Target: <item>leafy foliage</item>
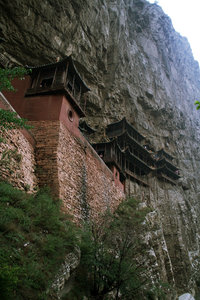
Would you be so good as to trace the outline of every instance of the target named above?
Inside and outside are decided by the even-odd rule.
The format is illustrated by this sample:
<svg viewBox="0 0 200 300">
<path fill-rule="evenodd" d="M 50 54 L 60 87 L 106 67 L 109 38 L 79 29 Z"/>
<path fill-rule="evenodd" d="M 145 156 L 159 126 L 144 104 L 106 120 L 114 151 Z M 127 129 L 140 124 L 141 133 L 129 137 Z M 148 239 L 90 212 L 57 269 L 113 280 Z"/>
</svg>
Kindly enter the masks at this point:
<svg viewBox="0 0 200 300">
<path fill-rule="evenodd" d="M 77 230 L 68 216 L 63 214 L 60 209 L 60 202 L 57 200 L 53 200 L 48 191 L 49 190 L 41 190 L 35 195 L 29 195 L 12 187 L 11 185 L 1 182 L 0 185 L 0 242 L 1 246 L 0 251 L 0 291 L 1 299 L 11 300 L 14 299 L 18 300 L 25 299 L 47 299 L 48 296 L 45 291 L 47 291 L 67 253 L 73 250 L 75 245 L 78 243 L 77 238 Z"/>
<path fill-rule="evenodd" d="M 195 101 L 194 104 L 196 105 L 196 109 L 199 110 L 200 108 L 200 101 Z"/>
<path fill-rule="evenodd" d="M 144 261 L 140 260 L 144 253 L 140 238 L 146 228 L 144 220 L 149 209 L 139 209 L 137 201 L 130 199 L 121 203 L 114 214 L 107 212 L 101 221 L 85 223 L 82 229 L 78 229 L 71 221 L 69 217 L 60 211 L 60 201 L 52 199 L 47 189 L 40 190 L 34 196 L 16 189 L 6 183 L 0 182 L 0 294 L 2 300 L 49 299 L 49 291 L 56 275 L 67 254 L 79 246 L 81 251 L 81 261 L 74 278 L 73 289 L 62 299 L 79 300 L 85 298 L 98 300 L 119 299 L 132 300 L 153 299 L 156 294 L 159 299 L 165 299 L 165 292 L 163 284 L 143 290 L 144 284 L 146 285 Z"/>
<path fill-rule="evenodd" d="M 11 91 L 15 91 L 15 90 L 12 84 L 12 80 L 15 78 L 24 79 L 24 75 L 25 75 L 31 72 L 31 70 L 28 70 L 23 67 L 14 67 L 16 68 L 8 69 L 4 69 L 0 68 L 0 91 L 7 90 Z M 2 109 L 0 109 L 0 130 L 24 128 L 29 129 L 33 127 L 26 125 L 27 120 L 18 117 L 16 112 L 9 111 Z"/>
<path fill-rule="evenodd" d="M 4 131 L 5 130 L 15 129 L 24 128 L 29 129 L 33 127 L 26 124 L 27 120 L 22 118 L 19 118 L 16 112 L 6 110 L 2 109 L 0 109 L 0 130 Z"/>
<path fill-rule="evenodd" d="M 70 295 L 70 299 L 82 299 L 83 295 L 87 295 L 88 299 L 140 299 L 137 292 L 144 283 L 141 278 L 143 270 L 143 266 L 137 259 L 135 254 L 142 251 L 139 236 L 144 227 L 143 223 L 147 210 L 138 210 L 137 202 L 133 199 L 129 199 L 121 204 L 114 214 L 107 213 L 104 217 L 101 223 L 91 223 L 87 225 L 82 233 L 82 238 L 80 246 L 81 250 L 81 261 L 79 269 L 77 273 L 76 280 L 77 285 Z M 137 294 L 136 298 L 132 296 Z M 111 298 L 108 297 L 112 294 Z"/>
<path fill-rule="evenodd" d="M 11 81 L 15 78 L 23 79 L 24 77 L 24 75 L 28 74 L 30 71 L 22 67 L 15 67 L 11 69 L 4 69 L 0 68 L 0 91 L 4 90 L 15 91 L 14 86 L 13 88 Z"/>
</svg>

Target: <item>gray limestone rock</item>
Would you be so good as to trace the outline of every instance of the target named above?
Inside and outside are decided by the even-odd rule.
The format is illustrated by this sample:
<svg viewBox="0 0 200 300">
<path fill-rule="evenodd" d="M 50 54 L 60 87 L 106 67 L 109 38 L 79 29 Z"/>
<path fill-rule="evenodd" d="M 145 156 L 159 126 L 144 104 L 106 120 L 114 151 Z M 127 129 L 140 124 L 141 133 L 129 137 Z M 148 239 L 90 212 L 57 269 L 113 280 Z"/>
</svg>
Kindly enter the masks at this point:
<svg viewBox="0 0 200 300">
<path fill-rule="evenodd" d="M 76 61 L 76 66 L 91 90 L 88 95 L 87 120 L 91 126 L 101 132 L 103 127 L 109 123 L 119 120 L 124 116 L 143 134 L 147 137 L 156 151 L 163 147 L 176 158 L 176 162 L 180 168 L 182 178 L 176 186 L 158 181 L 156 178 L 149 178 L 150 188 L 142 188 L 135 183 L 130 188 L 131 193 L 135 195 L 148 206 L 152 208 L 153 214 L 149 218 L 149 222 L 153 222 L 145 239 L 151 255 L 147 259 L 153 284 L 156 280 L 170 283 L 178 293 L 193 290 L 199 270 L 200 202 L 200 186 L 198 182 L 200 166 L 200 114 L 195 110 L 194 101 L 200 98 L 200 71 L 198 63 L 194 60 L 190 46 L 186 38 L 180 36 L 174 29 L 170 20 L 158 5 L 149 3 L 144 0 L 66 0 L 42 1 L 24 0 L 6 1 L 0 0 L 1 16 L 0 35 L 5 41 L 0 44 L 1 51 L 0 62 L 4 66 L 11 62 L 31 65 L 53 61 L 59 56 L 71 55 Z"/>
<path fill-rule="evenodd" d="M 178 300 L 195 300 L 193 296 L 191 294 L 187 293 L 184 294 L 180 296 L 179 296 Z"/>
</svg>

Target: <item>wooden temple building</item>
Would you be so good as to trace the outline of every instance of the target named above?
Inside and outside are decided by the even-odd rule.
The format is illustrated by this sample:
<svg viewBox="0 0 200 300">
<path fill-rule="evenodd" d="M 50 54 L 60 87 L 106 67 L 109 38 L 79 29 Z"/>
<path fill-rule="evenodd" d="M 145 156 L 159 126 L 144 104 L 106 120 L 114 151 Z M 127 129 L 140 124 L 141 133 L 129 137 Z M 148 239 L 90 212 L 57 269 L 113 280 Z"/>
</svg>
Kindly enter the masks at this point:
<svg viewBox="0 0 200 300">
<path fill-rule="evenodd" d="M 162 180 L 166 181 L 172 184 L 176 185 L 176 180 L 180 178 L 179 171 L 179 169 L 173 164 L 173 160 L 174 158 L 163 149 L 162 149 L 158 151 L 156 155 L 156 170 L 158 178 Z"/>
<path fill-rule="evenodd" d="M 86 138 L 87 138 L 92 134 L 96 132 L 96 130 L 89 126 L 85 120 L 81 121 L 83 120 L 80 120 L 79 125 L 79 129 Z"/>
<path fill-rule="evenodd" d="M 60 61 L 50 64 L 43 65 L 34 67 L 28 65 L 27 68 L 32 70 L 30 74 L 31 78 L 31 84 L 26 92 L 25 96 L 33 96 L 40 95 L 57 94 L 64 93 L 74 109 L 79 113 L 80 117 L 84 117 L 85 115 L 81 107 L 80 108 L 80 103 L 81 95 L 90 90 L 83 81 L 80 76 L 77 70 L 71 57 L 66 57 Z"/>
<path fill-rule="evenodd" d="M 31 121 L 59 120 L 67 127 L 69 131 L 79 138 L 88 137 L 96 131 L 84 121 L 79 122 L 81 117 L 85 116 L 84 109 L 81 105 L 81 97 L 83 93 L 89 91 L 89 89 L 80 76 L 71 57 L 66 57 L 60 61 L 48 64 L 37 66 L 27 66 L 27 69 L 31 69 L 31 73 L 24 79 L 26 81 L 14 80 L 13 85 L 16 90 L 15 97 L 9 92 L 3 93 L 20 116 Z M 122 120 L 108 125 L 106 128 L 107 141 L 93 144 L 93 147 L 106 164 L 113 172 L 115 184 L 125 191 L 125 184 L 127 180 L 135 182 L 145 187 L 149 186 L 148 180 L 149 174 L 153 174 L 161 180 L 172 184 L 176 184 L 176 182 L 180 177 L 178 168 L 173 163 L 173 157 L 162 149 L 157 152 L 152 151 L 143 135 L 138 132 L 124 117 Z"/>
<path fill-rule="evenodd" d="M 25 78 L 25 80 L 21 81 L 17 79 L 13 81 L 13 85 L 16 90 L 15 97 L 9 92 L 4 93 L 11 104 L 20 116 L 29 120 L 30 121 L 44 121 L 51 120 L 49 121 L 59 120 L 76 136 L 81 137 L 79 129 L 79 119 L 85 116 L 84 110 L 81 106 L 81 97 L 83 93 L 89 91 L 89 89 L 81 78 L 77 70 L 71 57 L 69 56 L 57 62 L 38 66 L 27 66 L 26 68 L 32 70 Z"/>
<path fill-rule="evenodd" d="M 126 179 L 137 182 L 140 185 L 148 187 L 148 174 L 156 175 L 160 179 L 170 183 L 175 184 L 177 179 L 180 178 L 178 168 L 172 163 L 173 157 L 163 150 L 163 149 L 157 152 L 153 152 L 151 147 L 146 144 L 145 137 L 138 132 L 124 117 L 121 121 L 110 124 L 106 127 L 106 134 L 110 141 L 93 144 L 94 148 L 111 170 L 117 170 L 121 184 L 125 185 Z"/>
</svg>

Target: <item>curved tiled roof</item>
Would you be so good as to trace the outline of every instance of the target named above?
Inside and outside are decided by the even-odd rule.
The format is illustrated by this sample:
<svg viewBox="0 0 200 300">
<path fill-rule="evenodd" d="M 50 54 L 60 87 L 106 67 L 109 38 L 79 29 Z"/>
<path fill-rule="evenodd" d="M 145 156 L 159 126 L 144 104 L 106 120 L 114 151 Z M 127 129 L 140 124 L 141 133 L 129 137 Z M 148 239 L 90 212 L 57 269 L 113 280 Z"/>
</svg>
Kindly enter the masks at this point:
<svg viewBox="0 0 200 300">
<path fill-rule="evenodd" d="M 30 66 L 26 65 L 27 70 L 28 69 L 31 69 L 34 73 L 37 69 L 38 70 L 46 69 L 55 68 L 59 66 L 67 65 L 68 62 L 72 71 L 78 76 L 76 77 L 81 84 L 83 89 L 81 90 L 84 92 L 90 91 L 90 90 L 86 84 L 82 79 L 76 68 L 74 64 L 74 62 L 71 56 L 67 56 L 61 60 L 57 62 L 46 64 L 35 66 Z"/>
</svg>

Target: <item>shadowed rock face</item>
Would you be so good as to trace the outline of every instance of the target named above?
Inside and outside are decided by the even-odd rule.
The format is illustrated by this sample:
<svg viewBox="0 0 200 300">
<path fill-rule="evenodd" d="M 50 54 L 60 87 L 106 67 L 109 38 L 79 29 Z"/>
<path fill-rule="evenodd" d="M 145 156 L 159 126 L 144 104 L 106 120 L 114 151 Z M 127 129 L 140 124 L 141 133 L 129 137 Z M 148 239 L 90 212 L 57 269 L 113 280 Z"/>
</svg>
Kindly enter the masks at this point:
<svg viewBox="0 0 200 300">
<path fill-rule="evenodd" d="M 194 101 L 200 98 L 200 72 L 198 63 L 194 61 L 190 47 L 187 40 L 174 31 L 171 21 L 163 12 L 160 7 L 143 0 L 71 0 L 27 1 L 23 0 L 5 1 L 0 0 L 1 14 L 0 37 L 7 41 L 0 44 L 1 50 L 0 59 L 4 65 L 10 60 L 31 65 L 55 61 L 58 56 L 63 57 L 71 54 L 76 61 L 78 69 L 91 90 L 87 97 L 87 120 L 89 124 L 100 132 L 103 126 L 120 119 L 124 116 L 143 134 L 149 139 L 156 150 L 163 147 L 176 158 L 176 163 L 180 167 L 182 177 L 179 185 L 175 186 L 161 182 L 154 178 L 149 178 L 150 188 L 142 190 L 137 184 L 131 185 L 131 192 L 140 197 L 144 204 L 153 208 L 148 217 L 149 225 L 149 230 L 144 240 L 150 256 L 146 258 L 148 265 L 148 271 L 152 280 L 166 281 L 175 286 L 177 291 L 184 292 L 192 291 L 194 285 L 195 271 L 198 275 L 200 221 L 200 188 L 198 182 L 200 165 L 199 142 L 200 113 L 195 111 Z"/>
</svg>

